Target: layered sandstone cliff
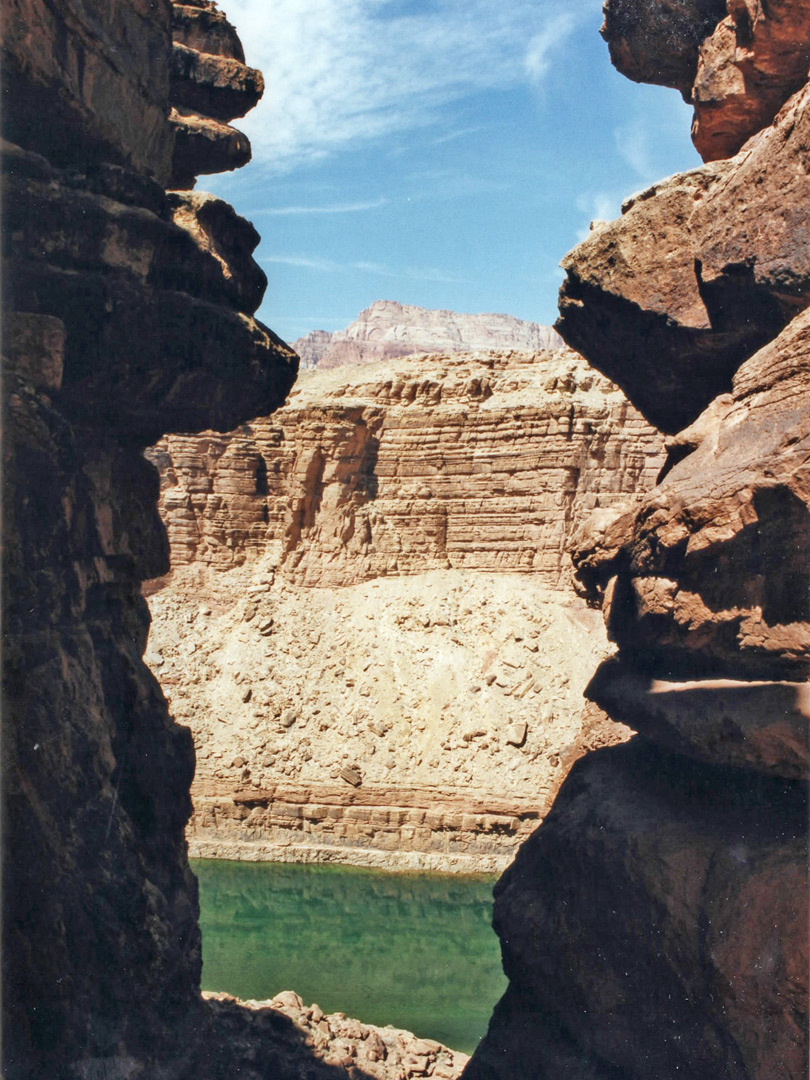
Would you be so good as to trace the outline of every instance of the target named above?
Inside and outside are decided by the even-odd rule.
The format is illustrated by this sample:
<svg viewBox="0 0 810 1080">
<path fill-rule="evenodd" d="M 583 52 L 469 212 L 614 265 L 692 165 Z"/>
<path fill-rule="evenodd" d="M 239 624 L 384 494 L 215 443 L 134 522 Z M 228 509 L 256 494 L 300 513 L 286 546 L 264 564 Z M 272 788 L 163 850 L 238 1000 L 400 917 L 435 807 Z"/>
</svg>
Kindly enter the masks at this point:
<svg viewBox="0 0 810 1080">
<path fill-rule="evenodd" d="M 311 373 L 300 381 L 283 410 L 226 434 L 166 437 L 148 453 L 162 475 L 161 507 L 172 548 L 173 575 L 150 586 L 153 620 L 149 656 L 179 718 L 191 728 L 198 753 L 189 838 L 194 853 L 220 857 L 338 860 L 373 865 L 463 870 L 501 869 L 541 817 L 571 763 L 585 748 L 605 743 L 599 711 L 583 714 L 582 693 L 590 673 L 607 652 L 600 620 L 573 592 L 566 548 L 586 513 L 650 488 L 663 462 L 663 442 L 614 386 L 569 350 L 539 353 L 499 352 L 415 356 L 386 363 Z"/>
<path fill-rule="evenodd" d="M 164 437 L 148 454 L 162 475 L 161 511 L 167 527 L 174 567 L 194 566 L 223 570 L 257 561 L 291 583 L 308 586 L 342 586 L 376 578 L 444 569 L 527 573 L 554 587 L 567 581 L 571 570 L 565 547 L 586 512 L 651 487 L 663 461 L 661 439 L 609 381 L 587 367 L 572 350 L 537 353 L 437 354 L 308 375 L 300 380 L 285 407 L 271 417 L 257 419 L 230 433 Z"/>
<path fill-rule="evenodd" d="M 807 1063 L 807 823 L 810 534 L 807 238 L 807 89 L 800 89 L 737 156 L 659 185 L 627 204 L 624 214 L 567 256 L 559 328 L 597 366 L 614 376 L 643 410 L 674 434 L 662 482 L 635 505 L 599 514 L 581 531 L 573 553 L 583 588 L 603 613 L 619 654 L 599 668 L 586 695 L 640 733 L 627 744 L 588 755 L 573 768 L 549 815 L 496 887 L 495 919 L 511 985 L 464 1077 L 679 1078 L 716 1075 L 738 1080 L 804 1077 Z M 809 42 L 801 5 L 729 5 L 730 19 L 768 20 L 805 55 Z M 725 19 L 699 49 L 704 60 L 729 24 Z M 646 246 L 648 236 L 660 237 L 667 259 L 653 258 Z M 626 349 L 605 337 L 606 313 Z M 650 5 L 673 14 L 688 5 Z M 645 56 L 634 69 L 647 79 Z M 663 34 L 651 47 L 666 51 Z M 622 47 L 635 55 L 632 35 Z"/>
<path fill-rule="evenodd" d="M 529 351 L 556 349 L 563 343 L 553 328 L 502 314 L 462 314 L 445 310 L 431 310 L 392 301 L 375 301 L 344 330 L 335 332 L 314 331 L 293 343 L 304 368 L 325 368 L 366 363 L 419 353 L 452 353 L 510 349 Z"/>
<path fill-rule="evenodd" d="M 150 623 L 140 582 L 168 569 L 168 548 L 156 509 L 159 482 L 140 450 L 166 430 L 235 425 L 258 406 L 267 412 L 284 400 L 296 372 L 295 354 L 252 317 L 261 295 L 261 271 L 252 267 L 253 229 L 217 199 L 199 202 L 169 193 L 174 143 L 168 100 L 215 92 L 250 107 L 240 68 L 208 59 L 186 70 L 172 65 L 171 4 L 142 0 L 120 3 L 7 0 L 3 10 L 4 178 L 4 359 L 3 806 L 3 1070 L 6 1077 L 158 1075 L 161 1062 L 184 1057 L 191 1028 L 203 1037 L 205 1013 L 199 998 L 200 954 L 195 882 L 188 867 L 184 834 L 194 762 L 190 734 L 172 721 L 158 683 L 141 659 Z"/>
</svg>

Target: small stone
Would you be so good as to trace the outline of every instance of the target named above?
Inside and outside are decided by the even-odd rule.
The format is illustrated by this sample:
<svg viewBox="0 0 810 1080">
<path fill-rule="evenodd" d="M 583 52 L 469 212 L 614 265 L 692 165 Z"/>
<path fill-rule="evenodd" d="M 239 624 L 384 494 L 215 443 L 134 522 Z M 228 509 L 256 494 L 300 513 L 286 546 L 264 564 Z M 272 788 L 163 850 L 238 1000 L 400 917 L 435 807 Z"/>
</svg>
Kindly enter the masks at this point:
<svg viewBox="0 0 810 1080">
<path fill-rule="evenodd" d="M 297 719 L 296 713 L 293 709 L 289 708 L 283 711 L 280 717 L 280 724 L 285 728 L 289 728 L 294 725 Z"/>
<path fill-rule="evenodd" d="M 509 725 L 506 731 L 506 742 L 517 747 L 521 747 L 525 742 L 527 734 L 527 723 L 524 721 L 517 721 Z"/>
<path fill-rule="evenodd" d="M 362 777 L 360 771 L 354 766 L 345 766 L 339 770 L 339 776 L 348 783 L 355 787 L 359 787 L 362 782 Z"/>
<path fill-rule="evenodd" d="M 245 764 L 245 759 L 241 756 L 237 756 L 232 760 L 231 765 L 234 768 L 242 768 Z"/>
<path fill-rule="evenodd" d="M 252 689 L 249 685 L 244 691 L 241 699 L 244 704 L 250 701 L 252 694 Z"/>
</svg>

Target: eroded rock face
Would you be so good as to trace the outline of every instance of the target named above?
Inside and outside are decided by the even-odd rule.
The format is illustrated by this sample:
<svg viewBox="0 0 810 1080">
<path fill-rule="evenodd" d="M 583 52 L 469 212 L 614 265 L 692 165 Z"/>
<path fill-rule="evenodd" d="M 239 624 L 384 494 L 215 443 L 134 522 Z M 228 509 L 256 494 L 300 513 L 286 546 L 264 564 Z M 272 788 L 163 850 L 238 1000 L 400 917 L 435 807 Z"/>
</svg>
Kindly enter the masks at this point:
<svg viewBox="0 0 810 1080">
<path fill-rule="evenodd" d="M 352 324 L 344 330 L 333 333 L 315 331 L 293 343 L 304 368 L 327 368 L 365 363 L 420 353 L 450 353 L 505 349 L 536 351 L 557 348 L 563 343 L 552 328 L 500 314 L 482 314 L 470 315 L 442 310 L 431 310 L 390 301 L 377 301 L 364 310 Z"/>
<path fill-rule="evenodd" d="M 651 0 L 641 4 L 628 0 L 607 0 L 602 35 L 608 41 L 612 63 L 630 79 L 677 88 L 694 106 L 693 143 L 705 162 L 734 156 L 752 136 L 770 124 L 785 102 L 805 84 L 810 64 L 810 7 L 805 0 L 672 0 Z"/>
<path fill-rule="evenodd" d="M 664 182 L 628 203 L 622 220 L 607 226 L 568 257 L 569 278 L 561 293 L 561 332 L 598 367 L 612 374 L 644 412 L 671 434 L 662 480 L 635 505 L 599 511 L 574 540 L 574 559 L 584 591 L 602 610 L 619 654 L 600 667 L 585 694 L 610 714 L 641 732 L 627 744 L 586 756 L 571 771 L 550 813 L 497 887 L 496 920 L 511 984 L 464 1076 L 472 1078 L 555 1076 L 559 1080 L 729 1077 L 750 1080 L 804 1076 L 807 1059 L 807 821 L 810 532 L 807 269 L 810 240 L 805 230 L 806 86 L 734 158 Z M 775 20 L 786 8 L 767 5 Z"/>
<path fill-rule="evenodd" d="M 727 15 L 702 44 L 692 95 L 695 111 L 692 133 L 696 148 L 706 162 L 728 157 L 736 153 L 749 138 L 771 122 L 786 100 L 804 85 L 810 65 L 810 4 L 803 0 L 729 0 Z"/>
<path fill-rule="evenodd" d="M 636 82 L 650 83 L 679 89 L 688 101 L 697 70 L 699 47 L 726 14 L 726 0 L 650 0 L 642 4 L 634 0 L 607 0 L 603 7 L 604 23 L 601 32 L 608 44 L 612 63 L 620 72 Z"/>
<path fill-rule="evenodd" d="M 714 1074 L 737 1080 L 803 1077 L 806 1066 L 807 924 L 806 803 L 803 790 L 783 781 L 754 780 L 748 772 L 695 764 L 677 755 L 669 755 L 638 737 L 626 745 L 593 753 L 575 765 L 551 812 L 496 887 L 495 925 L 500 935 L 511 991 L 464 1075 L 469 1078 L 551 1075 L 559 1077 L 623 1077 L 698 1078 Z M 512 1040 L 519 1024 L 522 1055 L 515 1061 Z"/>
<path fill-rule="evenodd" d="M 185 214 L 165 193 L 172 153 L 169 107 L 170 12 L 168 3 L 43 4 L 27 0 L 6 6 L 4 54 L 4 133 L 17 141 L 4 147 L 4 433 L 3 852 L 3 1070 L 8 1078 L 157 1075 L 170 1058 L 177 1076 L 191 1040 L 208 1023 L 199 999 L 200 952 L 195 881 L 188 868 L 184 835 L 194 761 L 190 734 L 172 721 L 159 685 L 141 660 L 150 624 L 140 582 L 168 570 L 168 546 L 156 509 L 159 482 L 140 449 L 169 427 L 237 423 L 258 405 L 268 412 L 284 398 L 295 375 L 295 354 L 253 319 L 261 273 L 247 268 L 255 234 L 228 209 L 193 201 Z"/>
<path fill-rule="evenodd" d="M 243 133 L 230 126 L 230 121 L 243 116 L 257 104 L 265 89 L 261 72 L 246 65 L 243 47 L 236 31 L 212 0 L 194 0 L 190 2 L 172 4 L 173 47 L 171 65 L 170 101 L 172 106 L 170 119 L 175 136 L 172 164 L 171 187 L 178 189 L 192 188 L 198 175 L 229 171 L 247 164 L 251 157 L 250 142 Z"/>
<path fill-rule="evenodd" d="M 150 658 L 172 699 L 172 710 L 192 729 L 199 756 L 189 843 L 200 856 L 344 861 L 393 867 L 465 870 L 501 869 L 544 810 L 573 759 L 604 736 L 583 714 L 581 693 L 594 665 L 606 654 L 598 617 L 572 594 L 565 548 L 576 525 L 595 505 L 606 507 L 653 484 L 663 460 L 660 439 L 607 380 L 584 368 L 576 354 L 563 350 L 553 353 L 492 353 L 421 356 L 306 375 L 283 410 L 226 435 L 168 436 L 148 453 L 163 476 L 162 509 L 173 551 L 174 574 L 150 587 L 154 620 Z"/>
<path fill-rule="evenodd" d="M 227 435 L 167 436 L 149 454 L 162 474 L 162 510 L 170 538 L 173 565 L 208 565 L 223 570 L 262 557 L 290 582 L 310 586 L 342 586 L 384 575 L 410 574 L 445 568 L 529 572 L 539 575 L 544 584 L 558 584 L 568 576 L 567 541 L 585 511 L 611 505 L 622 496 L 651 487 L 662 461 L 660 439 L 610 382 L 584 367 L 574 352 L 419 356 L 383 365 L 312 374 L 299 384 L 286 407 L 269 420 L 258 419 Z"/>
<path fill-rule="evenodd" d="M 643 413 L 661 429 L 672 434 L 691 424 L 718 394 L 730 391 L 732 375 L 745 359 L 772 338 L 809 302 L 810 292 L 807 172 L 795 164 L 804 160 L 810 135 L 810 94 L 806 88 L 789 101 L 774 124 L 731 161 L 718 163 L 666 180 L 628 201 L 621 218 L 598 229 L 562 261 L 568 275 L 560 291 L 560 317 L 557 328 L 570 345 L 621 386 Z"/>
</svg>

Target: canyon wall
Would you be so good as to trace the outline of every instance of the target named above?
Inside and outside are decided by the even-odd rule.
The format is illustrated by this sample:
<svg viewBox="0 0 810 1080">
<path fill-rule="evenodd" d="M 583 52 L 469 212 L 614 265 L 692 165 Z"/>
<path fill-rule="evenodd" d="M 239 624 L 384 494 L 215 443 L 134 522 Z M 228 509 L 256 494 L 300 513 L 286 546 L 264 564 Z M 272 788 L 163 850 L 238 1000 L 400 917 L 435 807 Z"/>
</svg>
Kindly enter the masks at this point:
<svg viewBox="0 0 810 1080">
<path fill-rule="evenodd" d="M 564 343 L 552 328 L 501 314 L 464 314 L 443 310 L 431 310 L 392 301 L 375 301 L 344 330 L 335 332 L 314 331 L 292 343 L 300 357 L 302 369 L 323 368 L 366 363 L 419 353 L 453 353 L 505 349 L 535 351 L 559 348 Z"/>
<path fill-rule="evenodd" d="M 242 114 L 261 92 L 261 77 L 201 34 L 192 45 L 172 44 L 172 5 L 165 1 L 4 0 L 3 9 L 3 226 L 4 496 L 3 667 L 3 1074 L 11 1078 L 183 1075 L 182 1060 L 204 1036 L 196 883 L 188 868 L 184 835 L 194 763 L 191 735 L 171 719 L 159 685 L 141 658 L 150 624 L 140 582 L 168 569 L 168 545 L 157 513 L 158 479 L 140 451 L 167 430 L 235 426 L 258 408 L 267 413 L 283 401 L 296 374 L 296 355 L 252 317 L 263 291 L 263 276 L 249 256 L 257 240 L 253 229 L 216 198 L 166 191 L 179 168 L 189 183 L 185 150 L 178 159 L 169 108 L 195 104 L 199 130 Z M 233 44 L 237 36 L 211 4 L 197 1 L 174 10 L 183 19 L 211 18 Z"/>
<path fill-rule="evenodd" d="M 153 623 L 148 656 L 179 719 L 191 728 L 198 754 L 189 837 L 193 854 L 254 859 L 333 860 L 372 865 L 461 870 L 501 870 L 548 807 L 563 776 L 585 748 L 605 744 L 604 720 L 596 708 L 583 715 L 582 694 L 590 673 L 608 651 L 601 620 L 573 591 L 567 546 L 586 514 L 652 487 L 664 459 L 662 440 L 609 381 L 566 350 L 427 355 L 306 374 L 285 407 L 228 434 L 168 435 L 147 453 L 162 476 L 161 508 L 172 548 L 173 574 L 149 585 Z"/>
<path fill-rule="evenodd" d="M 223 571 L 261 559 L 264 567 L 290 583 L 308 586 L 342 586 L 376 578 L 445 569 L 532 574 L 551 587 L 570 579 L 569 541 L 585 513 L 651 487 L 663 462 L 662 440 L 608 380 L 587 367 L 571 349 L 527 354 L 514 351 L 472 354 L 436 354 L 303 376 L 285 407 L 270 418 L 258 418 L 227 434 L 167 435 L 148 454 L 161 473 L 161 510 L 170 540 L 173 567 L 194 566 Z"/>
<path fill-rule="evenodd" d="M 638 733 L 630 742 L 587 755 L 574 766 L 551 811 L 496 887 L 495 920 L 510 986 L 464 1076 L 470 1078 L 702 1079 L 710 1074 L 738 1080 L 804 1077 L 807 1069 L 807 800 L 810 639 L 810 423 L 808 304 L 808 88 L 798 87 L 788 64 L 765 114 L 756 70 L 765 70 L 774 41 L 788 42 L 808 73 L 806 4 L 728 3 L 728 15 L 714 29 L 705 4 L 691 39 L 704 38 L 690 60 L 699 129 L 707 130 L 700 97 L 706 84 L 731 78 L 716 44 L 746 26 L 746 47 L 732 58 L 740 67 L 736 104 L 718 99 L 714 114 L 734 137 L 722 145 L 737 155 L 656 185 L 625 205 L 623 216 L 594 234 L 567 257 L 558 328 L 593 364 L 616 379 L 643 411 L 673 435 L 662 481 L 634 505 L 597 514 L 576 539 L 574 557 L 581 583 L 603 615 L 619 654 L 600 666 L 585 694 Z M 669 54 L 671 20 L 684 19 L 695 4 L 646 4 L 647 33 L 611 41 L 614 59 L 635 77 L 658 81 L 650 55 Z M 609 15 L 629 6 L 610 0 L 606 33 L 617 30 Z"/>
</svg>

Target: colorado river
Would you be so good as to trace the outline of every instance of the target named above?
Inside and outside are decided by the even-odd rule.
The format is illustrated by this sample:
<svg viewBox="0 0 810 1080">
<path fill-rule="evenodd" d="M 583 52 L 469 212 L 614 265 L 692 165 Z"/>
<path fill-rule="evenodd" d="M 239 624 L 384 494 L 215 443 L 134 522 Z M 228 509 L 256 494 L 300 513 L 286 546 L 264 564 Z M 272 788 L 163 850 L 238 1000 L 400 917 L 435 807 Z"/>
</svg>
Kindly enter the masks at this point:
<svg viewBox="0 0 810 1080">
<path fill-rule="evenodd" d="M 395 874 L 348 867 L 193 860 L 191 864 L 199 880 L 203 953 L 203 989 L 229 992 L 244 999 L 269 999 L 282 990 L 295 990 L 307 1004 L 317 1002 L 326 1013 L 339 1011 L 368 1023 L 401 1027 L 470 1054 L 485 1031 L 493 1007 L 506 988 L 498 941 L 490 925 L 494 877 L 423 874 Z"/>
</svg>

